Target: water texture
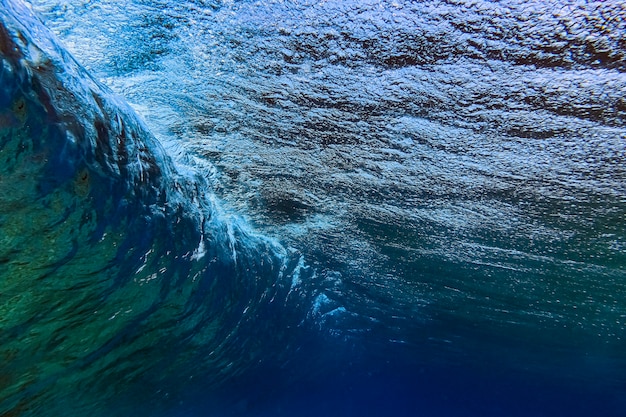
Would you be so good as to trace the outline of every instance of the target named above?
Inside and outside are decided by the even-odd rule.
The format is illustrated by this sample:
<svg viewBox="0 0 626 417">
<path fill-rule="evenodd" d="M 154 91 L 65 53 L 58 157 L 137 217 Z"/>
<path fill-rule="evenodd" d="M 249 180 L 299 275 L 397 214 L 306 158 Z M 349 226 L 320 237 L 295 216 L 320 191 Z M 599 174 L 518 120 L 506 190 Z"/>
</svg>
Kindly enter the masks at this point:
<svg viewBox="0 0 626 417">
<path fill-rule="evenodd" d="M 68 383 L 82 384 L 100 373 L 122 383 L 96 384 L 92 391 L 134 409 L 136 402 L 126 398 L 141 391 L 167 415 L 520 415 L 623 415 L 626 409 L 626 168 L 626 8 L 619 2 L 355 1 L 200 1 L 32 1 L 32 8 L 83 66 L 99 81 L 95 81 L 54 45 L 54 71 L 6 70 L 23 67 L 3 44 L 5 112 L 2 189 L 2 303 L 15 312 L 3 327 L 3 351 L 43 355 L 37 362 L 7 356 L 7 388 L 7 404 L 45 392 L 55 399 Z M 20 51 L 33 68 L 41 60 L 29 45 L 52 42 L 36 19 L 10 16 L 22 7 L 6 1 L 2 18 L 13 43 L 18 29 L 27 34 Z M 42 354 L 57 337 L 77 346 L 87 333 L 101 333 L 78 354 L 58 360 Z M 9 87 L 7 71 L 33 85 L 25 123 L 18 96 Z M 59 290 L 75 287 L 95 301 L 77 313 L 75 304 L 58 299 Z M 117 319 L 118 328 L 97 320 L 84 327 L 93 310 Z M 125 98 L 144 119 L 143 125 L 101 82 Z M 55 112 L 32 109 L 44 92 Z M 45 324 L 52 327 L 31 338 L 17 337 Z M 90 357 L 79 373 L 67 365 Z M 30 138 L 43 136 L 55 138 L 30 147 Z M 56 154 L 53 166 L 41 155 Z M 32 384 L 28 396 L 16 393 Z M 72 93 L 56 96 L 55 87 Z"/>
<path fill-rule="evenodd" d="M 0 255 L 2 286 L 0 415 L 118 415 L 106 405 L 116 397 L 131 398 L 136 404 L 162 398 L 165 390 L 200 375 L 206 388 L 229 380 L 251 364 L 265 361 L 260 351 L 249 344 L 280 339 L 298 320 L 298 299 L 296 278 L 307 276 L 296 253 L 289 253 L 272 240 L 250 234 L 234 220 L 227 221 L 208 196 L 208 184 L 200 177 L 178 171 L 153 136 L 121 100 L 90 77 L 53 39 L 37 19 L 21 3 L 3 2 L 0 38 L 2 48 L 1 205 L 2 243 Z M 294 298 L 293 318 L 275 317 L 276 306 L 286 308 Z M 260 333 L 250 319 L 267 321 Z"/>
</svg>

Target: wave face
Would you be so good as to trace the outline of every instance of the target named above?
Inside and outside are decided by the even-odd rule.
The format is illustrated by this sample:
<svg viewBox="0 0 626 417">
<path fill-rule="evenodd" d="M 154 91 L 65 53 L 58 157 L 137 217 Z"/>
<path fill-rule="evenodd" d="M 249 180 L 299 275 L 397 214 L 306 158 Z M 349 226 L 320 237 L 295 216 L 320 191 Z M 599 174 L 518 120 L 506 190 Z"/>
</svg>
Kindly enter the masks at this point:
<svg viewBox="0 0 626 417">
<path fill-rule="evenodd" d="M 153 416 L 376 415 L 542 416 L 622 415 L 626 407 L 626 62 L 626 8 L 617 2 L 359 1 L 298 2 L 117 0 L 59 2 L 33 0 L 32 7 L 90 73 L 124 98 L 145 118 L 146 128 L 124 103 L 74 62 L 24 6 L 3 0 L 0 199 L 1 350 L 0 415 L 126 415 L 139 409 Z M 260 235 L 231 213 L 243 214 Z"/>
<path fill-rule="evenodd" d="M 204 386 L 218 385 L 267 357 L 252 345 L 261 341 L 280 340 L 294 318 L 275 317 L 276 305 L 286 309 L 289 292 L 299 292 L 292 280 L 306 275 L 297 254 L 290 254 L 271 240 L 251 235 L 235 221 L 225 221 L 206 195 L 212 191 L 200 176 L 180 174 L 154 138 L 126 105 L 96 82 L 57 45 L 49 33 L 24 5 L 3 1 L 0 13 L 1 78 L 0 183 L 1 264 L 0 416 L 53 415 L 116 415 L 106 404 L 118 397 L 130 398 L 136 403 L 153 401 L 200 375 Z"/>
</svg>

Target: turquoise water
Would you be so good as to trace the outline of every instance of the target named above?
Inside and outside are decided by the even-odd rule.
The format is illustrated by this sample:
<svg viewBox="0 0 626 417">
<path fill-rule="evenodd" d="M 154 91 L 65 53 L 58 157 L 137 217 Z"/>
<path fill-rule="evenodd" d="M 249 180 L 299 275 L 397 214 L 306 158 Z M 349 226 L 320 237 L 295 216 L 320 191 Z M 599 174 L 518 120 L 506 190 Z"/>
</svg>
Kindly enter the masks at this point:
<svg viewBox="0 0 626 417">
<path fill-rule="evenodd" d="M 620 416 L 626 414 L 626 331 L 626 170 L 624 7 L 615 2 L 545 4 L 541 2 L 299 2 L 33 1 L 30 6 L 7 0 L 0 2 L 0 53 L 0 416 L 128 416 L 404 415 L 409 416 Z"/>
</svg>

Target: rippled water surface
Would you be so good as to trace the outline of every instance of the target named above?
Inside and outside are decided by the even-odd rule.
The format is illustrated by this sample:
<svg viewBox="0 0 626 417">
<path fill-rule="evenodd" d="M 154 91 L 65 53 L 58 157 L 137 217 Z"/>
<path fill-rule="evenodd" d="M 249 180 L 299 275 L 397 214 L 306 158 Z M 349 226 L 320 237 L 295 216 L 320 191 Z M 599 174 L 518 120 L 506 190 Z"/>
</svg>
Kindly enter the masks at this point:
<svg viewBox="0 0 626 417">
<path fill-rule="evenodd" d="M 32 8 L 83 66 L 127 101 L 140 114 L 180 168 L 190 166 L 208 180 L 207 197 L 233 218 L 245 217 L 250 228 L 304 254 L 308 291 L 295 309 L 257 318 L 261 330 L 265 319 L 302 313 L 303 330 L 264 345 L 242 337 L 242 352 L 255 350 L 281 359 L 254 369 L 233 384 L 212 391 L 193 384 L 167 411 L 168 415 L 328 415 L 521 416 L 624 415 L 626 408 L 626 9 L 620 2 L 462 1 L 146 1 L 32 1 Z"/>
</svg>

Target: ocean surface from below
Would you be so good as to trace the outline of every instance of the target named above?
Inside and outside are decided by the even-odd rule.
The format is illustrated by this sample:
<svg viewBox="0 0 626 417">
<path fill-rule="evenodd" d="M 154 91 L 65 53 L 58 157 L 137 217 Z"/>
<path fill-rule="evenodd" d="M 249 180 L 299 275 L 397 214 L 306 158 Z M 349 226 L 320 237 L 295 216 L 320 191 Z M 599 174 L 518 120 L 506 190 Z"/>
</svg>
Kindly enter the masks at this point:
<svg viewBox="0 0 626 417">
<path fill-rule="evenodd" d="M 94 79 L 74 65 L 35 75 L 78 96 L 80 111 L 68 96 L 50 94 L 59 120 L 32 112 L 40 126 L 88 126 L 102 118 L 105 130 L 129 137 L 104 149 L 96 122 L 94 150 L 57 153 L 60 170 L 44 167 L 48 188 L 31 195 L 26 181 L 6 164 L 2 176 L 1 225 L 2 308 L 16 316 L 2 322 L 5 394 L 0 399 L 0 415 L 20 415 L 21 399 L 38 405 L 22 415 L 53 415 L 61 409 L 73 409 L 69 415 L 231 416 L 549 416 L 626 415 L 626 7 L 617 2 L 353 1 L 53 1 L 31 1 L 31 7 Z M 34 21 L 16 19 L 35 43 L 48 43 L 46 32 Z M 89 303 L 82 309 L 58 294 L 77 290 Z M 85 88 L 102 92 L 105 104 L 82 96 Z M 123 158 L 126 150 L 142 159 L 138 169 Z M 64 183 L 72 184 L 68 198 L 53 193 Z M 118 96 L 124 97 L 146 122 L 138 121 Z M 2 108 L 18 115 L 15 96 Z M 47 250 L 64 260 L 32 256 Z M 38 56 L 26 47 L 31 65 Z M 104 307 L 100 323 L 92 315 Z M 94 222 L 79 214 L 93 211 Z M 83 405 L 73 408 L 74 392 Z M 3 142 L 3 159 L 12 150 Z M 19 241 L 20 234 L 39 237 Z M 40 404 L 58 402 L 48 410 Z"/>
</svg>

